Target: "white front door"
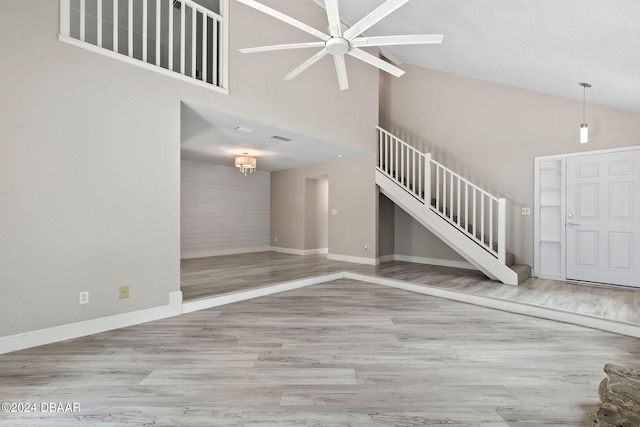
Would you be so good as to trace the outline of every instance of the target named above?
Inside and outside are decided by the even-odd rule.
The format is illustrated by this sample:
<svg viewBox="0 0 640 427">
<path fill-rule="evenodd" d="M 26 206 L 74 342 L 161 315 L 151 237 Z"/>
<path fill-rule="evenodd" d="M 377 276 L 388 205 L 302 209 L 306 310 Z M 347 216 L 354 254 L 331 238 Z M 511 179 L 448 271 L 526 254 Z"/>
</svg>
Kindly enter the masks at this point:
<svg viewBox="0 0 640 427">
<path fill-rule="evenodd" d="M 566 217 L 566 279 L 574 280 L 640 287 L 640 150 L 567 157 L 567 186 Z"/>
</svg>

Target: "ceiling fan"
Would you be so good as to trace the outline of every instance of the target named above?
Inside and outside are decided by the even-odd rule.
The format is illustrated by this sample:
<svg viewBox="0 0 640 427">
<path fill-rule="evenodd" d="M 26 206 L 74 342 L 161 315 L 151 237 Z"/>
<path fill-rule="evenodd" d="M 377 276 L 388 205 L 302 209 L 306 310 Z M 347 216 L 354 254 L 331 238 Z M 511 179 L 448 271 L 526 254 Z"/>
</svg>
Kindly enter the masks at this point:
<svg viewBox="0 0 640 427">
<path fill-rule="evenodd" d="M 242 3 L 282 21 L 320 39 L 321 41 L 274 45 L 240 49 L 241 53 L 249 53 L 304 48 L 322 48 L 318 52 L 284 77 L 287 81 L 293 78 L 327 55 L 332 55 L 334 60 L 340 89 L 344 90 L 348 88 L 348 80 L 345 59 L 345 53 L 398 77 L 404 74 L 403 70 L 379 58 L 364 51 L 360 47 L 419 44 L 434 44 L 441 43 L 444 36 L 440 34 L 401 35 L 366 37 L 360 35 L 410 0 L 388 0 L 350 27 L 343 31 L 338 10 L 338 0 L 325 0 L 325 5 L 329 26 L 329 34 L 319 31 L 308 25 L 254 0 L 237 0 Z"/>
</svg>

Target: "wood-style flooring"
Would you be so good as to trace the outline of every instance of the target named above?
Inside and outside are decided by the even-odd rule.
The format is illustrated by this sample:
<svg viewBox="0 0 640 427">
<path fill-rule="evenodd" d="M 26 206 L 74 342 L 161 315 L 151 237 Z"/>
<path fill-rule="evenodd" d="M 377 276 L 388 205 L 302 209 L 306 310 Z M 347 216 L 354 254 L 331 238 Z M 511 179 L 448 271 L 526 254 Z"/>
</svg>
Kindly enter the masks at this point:
<svg viewBox="0 0 640 427">
<path fill-rule="evenodd" d="M 349 271 L 375 277 L 394 279 L 414 284 L 423 285 L 548 308 L 636 325 L 640 325 L 640 290 L 626 288 L 585 285 L 544 279 L 532 278 L 517 286 L 506 285 L 490 280 L 479 271 L 395 261 L 373 266 L 328 260 L 325 255 L 300 256 L 271 252 L 255 253 L 182 260 L 181 279 L 181 288 L 185 302 L 268 286 L 273 284 L 336 272 Z"/>
<path fill-rule="evenodd" d="M 606 376 L 602 370 L 606 362 L 640 369 L 640 339 L 496 310 L 357 281 L 342 279 L 77 339 L 0 355 L 0 402 L 36 404 L 34 413 L 0 412 L 0 426 L 289 426 L 405 426 L 453 425 L 470 427 L 589 426 L 587 414 L 596 410 L 598 383 Z M 475 272 L 394 262 L 378 267 L 329 262 L 319 257 L 300 257 L 269 253 L 242 256 L 183 261 L 183 292 L 193 299 L 335 271 L 343 271 L 346 266 L 363 274 L 378 274 L 405 280 L 428 281 L 439 286 L 489 286 Z M 42 411 L 52 407 L 79 407 L 79 412 Z"/>
</svg>

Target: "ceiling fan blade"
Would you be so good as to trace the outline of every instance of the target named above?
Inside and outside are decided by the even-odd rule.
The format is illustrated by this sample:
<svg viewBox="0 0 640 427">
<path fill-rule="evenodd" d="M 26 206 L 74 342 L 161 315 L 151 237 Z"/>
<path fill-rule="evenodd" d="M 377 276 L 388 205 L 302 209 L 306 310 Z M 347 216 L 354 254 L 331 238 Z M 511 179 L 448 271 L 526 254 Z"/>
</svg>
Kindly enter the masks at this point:
<svg viewBox="0 0 640 427">
<path fill-rule="evenodd" d="M 338 0 L 325 0 L 325 6 L 327 14 L 329 26 L 329 32 L 332 37 L 341 37 L 342 35 L 341 23 L 339 15 Z"/>
<path fill-rule="evenodd" d="M 410 0 L 388 0 L 371 12 L 355 24 L 350 28 L 344 32 L 343 37 L 350 41 L 375 24 L 409 1 Z"/>
<path fill-rule="evenodd" d="M 345 90 L 349 87 L 348 83 L 348 79 L 345 59 L 344 55 L 334 55 L 334 59 L 340 90 Z"/>
<path fill-rule="evenodd" d="M 424 34 L 422 35 L 400 35 L 390 36 L 368 37 L 364 37 L 356 38 L 349 43 L 353 47 L 381 46 L 394 45 L 432 44 L 442 43 L 444 36 L 441 34 Z"/>
<path fill-rule="evenodd" d="M 398 77 L 402 76 L 405 72 L 399 68 L 376 57 L 360 49 L 356 48 L 352 48 L 348 53 L 350 55 L 355 57 L 395 76 Z"/>
<path fill-rule="evenodd" d="M 319 41 L 317 42 L 308 42 L 288 44 L 284 44 L 264 46 L 258 47 L 246 48 L 238 49 L 242 53 L 251 53 L 272 51 L 303 48 L 321 47 L 325 46 L 325 42 Z"/>
<path fill-rule="evenodd" d="M 253 0 L 237 0 L 237 1 L 282 21 L 301 30 L 317 37 L 325 41 L 332 37 L 318 30 L 291 17 L 258 2 Z"/>
<path fill-rule="evenodd" d="M 284 77 L 285 80 L 290 80 L 292 79 L 318 61 L 328 54 L 327 48 L 324 48 L 321 50 L 302 64 Z"/>
</svg>

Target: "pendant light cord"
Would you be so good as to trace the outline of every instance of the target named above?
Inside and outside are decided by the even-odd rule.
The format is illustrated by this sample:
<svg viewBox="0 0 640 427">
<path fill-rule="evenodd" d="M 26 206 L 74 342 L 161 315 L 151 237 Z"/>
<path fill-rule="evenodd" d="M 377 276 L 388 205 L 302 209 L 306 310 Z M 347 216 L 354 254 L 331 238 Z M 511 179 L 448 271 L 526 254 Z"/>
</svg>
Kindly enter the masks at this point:
<svg viewBox="0 0 640 427">
<path fill-rule="evenodd" d="M 586 85 L 583 85 L 583 123 L 585 123 L 586 115 Z"/>
</svg>

